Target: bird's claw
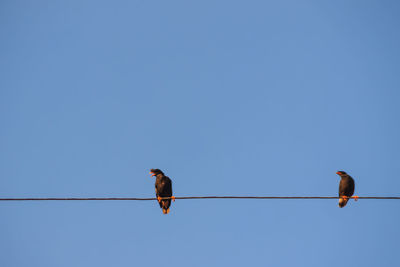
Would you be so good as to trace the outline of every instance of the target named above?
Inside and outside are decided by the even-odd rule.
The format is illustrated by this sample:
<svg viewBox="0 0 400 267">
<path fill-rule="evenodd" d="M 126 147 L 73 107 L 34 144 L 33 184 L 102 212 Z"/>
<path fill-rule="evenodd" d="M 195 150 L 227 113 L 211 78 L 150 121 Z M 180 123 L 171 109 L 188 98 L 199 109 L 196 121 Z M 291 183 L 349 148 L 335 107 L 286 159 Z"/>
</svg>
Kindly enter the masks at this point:
<svg viewBox="0 0 400 267">
<path fill-rule="evenodd" d="M 353 196 L 352 198 L 356 201 L 358 201 L 359 197 L 360 196 Z"/>
<path fill-rule="evenodd" d="M 171 199 L 174 203 L 176 199 L 175 196 L 171 196 Z"/>
<path fill-rule="evenodd" d="M 158 202 L 161 202 L 162 199 L 159 195 L 157 198 Z"/>
</svg>

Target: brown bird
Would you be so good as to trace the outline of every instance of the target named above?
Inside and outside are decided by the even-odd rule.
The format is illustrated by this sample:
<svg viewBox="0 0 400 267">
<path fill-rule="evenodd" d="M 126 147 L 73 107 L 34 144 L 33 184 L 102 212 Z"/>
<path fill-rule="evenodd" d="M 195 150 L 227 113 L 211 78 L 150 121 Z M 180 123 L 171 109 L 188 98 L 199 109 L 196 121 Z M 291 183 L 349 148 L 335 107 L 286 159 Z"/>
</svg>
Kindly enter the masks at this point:
<svg viewBox="0 0 400 267">
<path fill-rule="evenodd" d="M 354 193 L 355 185 L 355 183 L 352 177 L 345 172 L 343 171 L 339 171 L 335 173 L 338 174 L 341 178 L 341 180 L 339 186 L 339 207 L 342 208 L 345 206 Z M 358 196 L 354 196 L 355 200 L 357 200 Z"/>
<path fill-rule="evenodd" d="M 169 208 L 171 204 L 171 199 L 174 200 L 175 202 L 175 197 L 173 197 L 172 190 L 172 182 L 170 178 L 164 175 L 164 174 L 161 170 L 157 169 L 151 169 L 149 173 L 153 175 L 151 176 L 156 176 L 155 186 L 155 190 L 158 202 L 163 211 L 164 214 L 168 214 L 170 210 Z M 169 199 L 162 199 L 165 198 L 167 197 L 171 198 Z"/>
</svg>

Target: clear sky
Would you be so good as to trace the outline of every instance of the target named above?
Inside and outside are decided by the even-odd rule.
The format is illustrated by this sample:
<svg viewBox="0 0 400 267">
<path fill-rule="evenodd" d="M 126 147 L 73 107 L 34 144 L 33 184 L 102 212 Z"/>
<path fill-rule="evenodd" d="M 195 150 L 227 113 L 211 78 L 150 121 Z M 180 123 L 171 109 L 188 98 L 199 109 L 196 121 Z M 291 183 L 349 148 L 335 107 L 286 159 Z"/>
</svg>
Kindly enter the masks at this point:
<svg viewBox="0 0 400 267">
<path fill-rule="evenodd" d="M 336 170 L 346 170 L 356 181 L 356 194 L 362 196 L 400 196 L 400 72 L 400 1 L 337 0 L 294 1 L 207 1 L 161 0 L 115 1 L 81 0 L 18 1 L 2 0 L 0 6 L 0 197 L 154 197 L 154 181 L 148 173 L 150 168 L 160 168 L 172 179 L 175 196 L 207 195 L 336 196 L 339 181 Z M 0 266 L 10 267 L 201 266 L 395 266 L 399 264 L 400 200 L 358 200 L 339 210 L 336 200 L 176 200 L 169 215 L 163 215 L 156 202 L 115 201 L 111 202 L 0 202 Z"/>
</svg>

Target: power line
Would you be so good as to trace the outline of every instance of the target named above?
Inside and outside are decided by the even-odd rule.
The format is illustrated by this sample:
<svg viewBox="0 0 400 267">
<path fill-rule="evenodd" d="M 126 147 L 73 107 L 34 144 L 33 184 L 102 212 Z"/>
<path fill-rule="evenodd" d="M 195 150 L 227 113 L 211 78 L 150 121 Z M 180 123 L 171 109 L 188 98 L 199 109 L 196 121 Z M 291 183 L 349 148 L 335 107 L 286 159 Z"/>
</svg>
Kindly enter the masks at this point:
<svg viewBox="0 0 400 267">
<path fill-rule="evenodd" d="M 146 201 L 157 200 L 157 198 L 134 198 L 112 197 L 110 198 L 100 197 L 82 198 L 80 197 L 70 197 L 66 198 L 0 198 L 0 201 L 74 201 L 115 201 Z M 187 196 L 185 197 L 172 197 L 174 199 L 180 199 L 184 200 L 189 199 L 339 199 L 339 197 L 327 196 L 329 197 L 323 196 Z M 377 199 L 396 200 L 400 200 L 400 197 L 388 197 L 374 196 L 360 197 L 354 196 L 350 198 L 356 199 Z M 161 199 L 172 199 L 169 197 L 165 197 Z"/>
</svg>

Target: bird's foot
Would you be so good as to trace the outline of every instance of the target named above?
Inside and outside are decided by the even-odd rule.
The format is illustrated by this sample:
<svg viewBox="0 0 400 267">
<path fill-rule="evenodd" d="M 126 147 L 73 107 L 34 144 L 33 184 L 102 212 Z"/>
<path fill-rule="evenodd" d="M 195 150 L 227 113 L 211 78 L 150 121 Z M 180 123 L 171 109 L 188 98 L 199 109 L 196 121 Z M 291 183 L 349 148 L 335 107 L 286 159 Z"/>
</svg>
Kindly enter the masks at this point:
<svg viewBox="0 0 400 267">
<path fill-rule="evenodd" d="M 352 198 L 356 201 L 358 201 L 359 197 L 360 196 L 353 196 Z"/>
<path fill-rule="evenodd" d="M 350 198 L 347 196 L 341 196 L 342 199 L 347 200 Z"/>
<path fill-rule="evenodd" d="M 171 196 L 171 199 L 174 203 L 176 199 L 175 196 Z"/>
<path fill-rule="evenodd" d="M 162 198 L 159 196 L 157 196 L 158 203 L 159 202 L 161 202 Z"/>
</svg>

